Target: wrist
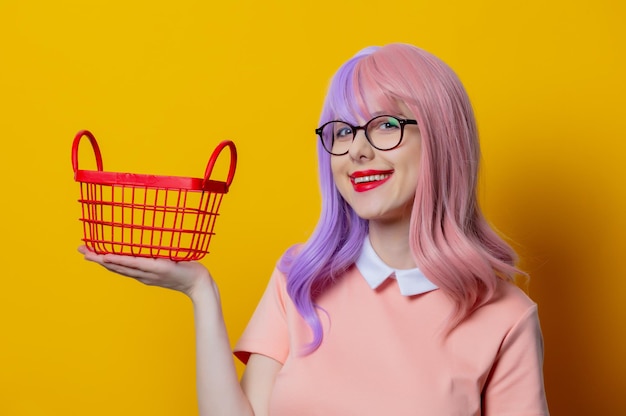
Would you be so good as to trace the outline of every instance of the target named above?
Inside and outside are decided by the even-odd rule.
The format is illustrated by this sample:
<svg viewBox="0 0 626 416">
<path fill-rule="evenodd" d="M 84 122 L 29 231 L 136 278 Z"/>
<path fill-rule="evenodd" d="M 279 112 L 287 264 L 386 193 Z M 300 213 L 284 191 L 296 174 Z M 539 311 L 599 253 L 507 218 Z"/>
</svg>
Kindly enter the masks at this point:
<svg viewBox="0 0 626 416">
<path fill-rule="evenodd" d="M 199 275 L 193 286 L 188 291 L 187 295 L 194 304 L 208 302 L 215 303 L 215 302 L 219 303 L 220 299 L 218 287 L 208 272 L 206 272 Z"/>
</svg>

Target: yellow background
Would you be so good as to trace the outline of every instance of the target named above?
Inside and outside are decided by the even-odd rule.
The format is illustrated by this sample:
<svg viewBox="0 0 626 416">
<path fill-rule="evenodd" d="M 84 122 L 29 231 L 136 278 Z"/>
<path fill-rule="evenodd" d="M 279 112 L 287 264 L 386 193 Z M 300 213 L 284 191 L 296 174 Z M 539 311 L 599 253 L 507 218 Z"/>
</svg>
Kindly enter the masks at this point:
<svg viewBox="0 0 626 416">
<path fill-rule="evenodd" d="M 481 131 L 484 157 L 480 199 L 488 216 L 514 243 L 532 277 L 529 292 L 539 305 L 546 346 L 545 379 L 553 415 L 626 415 L 625 386 L 626 321 L 624 255 L 626 250 L 625 39 L 625 12 L 622 0 L 436 1 L 210 1 L 52 1 L 0 0 L 0 172 L 1 176 L 0 415 L 195 415 L 193 315 L 186 297 L 115 276 L 81 260 L 75 249 L 80 243 L 78 191 L 70 164 L 70 142 L 78 129 L 89 128 L 99 140 L 106 170 L 201 177 L 210 152 L 221 139 L 232 138 L 239 148 L 240 163 L 232 190 L 225 199 L 209 256 L 204 259 L 221 287 L 231 340 L 238 338 L 280 253 L 292 243 L 305 240 L 315 224 L 319 209 L 313 135 L 327 82 L 338 65 L 364 46 L 398 41 L 416 44 L 442 57 L 458 72 L 473 99 Z M 88 151 L 81 152 L 81 166 L 88 167 L 93 158 Z"/>
</svg>

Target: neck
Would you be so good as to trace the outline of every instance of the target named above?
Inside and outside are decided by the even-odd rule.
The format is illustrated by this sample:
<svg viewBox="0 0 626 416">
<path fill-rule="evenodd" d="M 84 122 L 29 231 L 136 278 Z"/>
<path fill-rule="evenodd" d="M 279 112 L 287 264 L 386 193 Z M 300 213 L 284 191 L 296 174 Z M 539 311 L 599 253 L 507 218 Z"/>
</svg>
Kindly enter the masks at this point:
<svg viewBox="0 0 626 416">
<path fill-rule="evenodd" d="M 412 255 L 409 244 L 409 219 L 405 221 L 387 223 L 375 221 L 370 221 L 369 226 L 369 238 L 373 248 L 380 258 L 389 266 L 396 269 L 409 269 L 417 267 Z"/>
</svg>

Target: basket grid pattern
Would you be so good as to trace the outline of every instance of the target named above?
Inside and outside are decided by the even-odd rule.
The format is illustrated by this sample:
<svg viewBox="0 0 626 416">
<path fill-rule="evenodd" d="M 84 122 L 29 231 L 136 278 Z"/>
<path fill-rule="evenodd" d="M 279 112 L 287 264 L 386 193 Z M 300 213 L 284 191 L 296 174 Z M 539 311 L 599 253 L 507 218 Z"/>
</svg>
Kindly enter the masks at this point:
<svg viewBox="0 0 626 416">
<path fill-rule="evenodd" d="M 113 254 L 155 258 L 168 258 L 175 261 L 197 260 L 207 254 L 223 197 L 228 190 L 234 176 L 237 156 L 234 144 L 229 141 L 222 141 L 211 155 L 203 179 L 107 172 L 103 171 L 101 154 L 97 142 L 91 133 L 85 130 L 76 135 L 72 150 L 72 159 L 76 180 L 80 185 L 81 220 L 85 245 L 98 254 Z M 78 146 L 83 135 L 89 138 L 96 158 L 97 171 L 78 170 Z M 211 180 L 210 176 L 217 158 L 226 146 L 230 149 L 230 167 L 226 182 Z"/>
<path fill-rule="evenodd" d="M 185 260 L 194 258 L 196 252 L 206 252 L 210 243 L 223 194 L 208 192 L 193 192 L 177 189 L 163 189 L 133 186 L 81 183 L 81 192 L 82 218 L 85 243 L 97 252 L 119 254 L 125 254 L 142 257 L 164 257 Z"/>
</svg>

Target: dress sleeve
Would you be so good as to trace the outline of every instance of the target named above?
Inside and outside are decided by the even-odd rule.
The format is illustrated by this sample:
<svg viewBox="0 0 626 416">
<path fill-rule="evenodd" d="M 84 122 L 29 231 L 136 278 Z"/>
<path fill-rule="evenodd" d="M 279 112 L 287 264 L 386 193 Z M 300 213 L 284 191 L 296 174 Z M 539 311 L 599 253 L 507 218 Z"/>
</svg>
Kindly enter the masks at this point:
<svg viewBox="0 0 626 416">
<path fill-rule="evenodd" d="M 543 379 L 543 340 L 537 313 L 537 306 L 533 305 L 511 329 L 504 339 L 498 355 L 483 391 L 483 416 L 545 416 L 549 415 L 545 394 Z"/>
<path fill-rule="evenodd" d="M 289 352 L 289 334 L 286 307 L 287 297 L 285 275 L 275 268 L 264 293 L 244 332 L 235 347 L 233 354 L 245 364 L 252 353 L 262 354 L 280 362 L 284 364 Z"/>
</svg>

